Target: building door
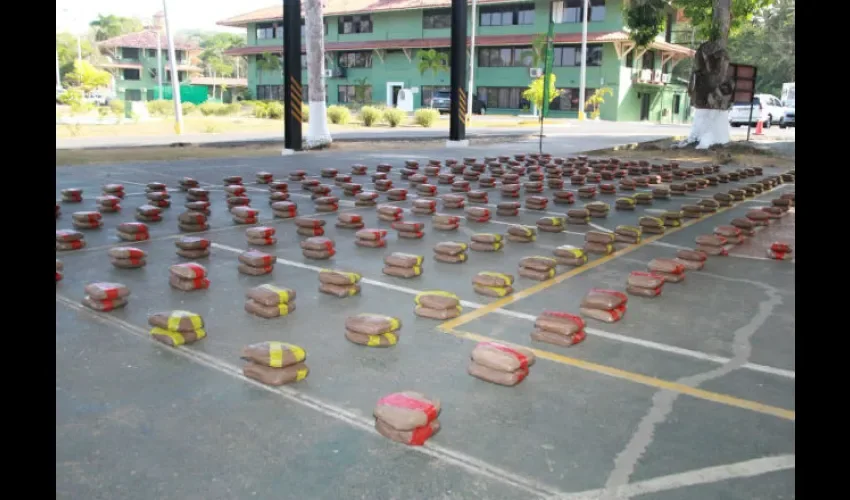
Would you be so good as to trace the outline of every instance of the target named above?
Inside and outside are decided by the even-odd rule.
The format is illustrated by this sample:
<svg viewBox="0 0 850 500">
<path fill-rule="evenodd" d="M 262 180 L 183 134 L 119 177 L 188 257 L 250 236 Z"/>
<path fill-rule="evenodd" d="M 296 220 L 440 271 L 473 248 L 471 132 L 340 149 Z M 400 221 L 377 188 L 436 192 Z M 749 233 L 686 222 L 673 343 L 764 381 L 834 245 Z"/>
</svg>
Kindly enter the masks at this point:
<svg viewBox="0 0 850 500">
<path fill-rule="evenodd" d="M 393 108 L 397 107 L 398 103 L 398 94 L 400 90 L 404 88 L 403 82 L 387 82 L 387 106 Z"/>
<path fill-rule="evenodd" d="M 648 93 L 643 93 L 641 97 L 640 121 L 644 121 L 649 120 L 650 108 L 651 95 Z"/>
</svg>

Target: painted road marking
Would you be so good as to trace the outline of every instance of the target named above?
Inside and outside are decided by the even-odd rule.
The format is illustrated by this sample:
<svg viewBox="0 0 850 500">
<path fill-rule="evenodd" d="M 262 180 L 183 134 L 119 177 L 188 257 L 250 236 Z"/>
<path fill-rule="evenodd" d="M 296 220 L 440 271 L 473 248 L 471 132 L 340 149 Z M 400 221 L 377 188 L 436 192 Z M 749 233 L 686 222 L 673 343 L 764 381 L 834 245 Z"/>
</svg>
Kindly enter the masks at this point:
<svg viewBox="0 0 850 500">
<path fill-rule="evenodd" d="M 445 333 L 478 342 L 495 342 L 527 348 L 534 352 L 537 357 L 585 370 L 647 386 L 670 391 L 690 396 L 695 398 L 739 408 L 777 417 L 788 420 L 795 421 L 795 411 L 789 410 L 731 396 L 705 390 L 679 383 L 656 378 L 604 365 L 562 355 L 552 352 L 529 347 L 469 332 L 453 330 Z"/>
<path fill-rule="evenodd" d="M 202 352 L 185 347 L 172 348 L 152 339 L 147 330 L 136 326 L 107 314 L 91 310 L 57 293 L 56 301 L 64 306 L 81 313 L 85 313 L 95 319 L 119 328 L 137 337 L 147 340 L 158 347 L 225 374 L 305 407 L 316 411 L 374 435 L 379 435 L 374 427 L 374 420 L 362 416 L 355 411 L 326 402 L 289 387 L 272 387 L 244 376 L 241 368 Z M 515 474 L 468 455 L 432 442 L 428 441 L 422 446 L 413 447 L 405 446 L 407 450 L 421 453 L 455 466 L 462 468 L 469 472 L 522 490 L 538 497 L 549 498 L 564 495 L 565 493 L 531 478 Z"/>
<path fill-rule="evenodd" d="M 663 234 L 654 235 L 644 239 L 636 245 L 631 245 L 606 256 L 599 258 L 565 273 L 558 275 L 553 278 L 490 303 L 486 306 L 443 323 L 437 327 L 444 331 L 454 329 L 509 305 L 536 294 L 568 279 L 588 271 L 617 258 L 632 252 L 671 234 L 682 230 L 699 222 L 720 214 L 737 206 L 733 205 L 729 207 L 724 207 L 704 217 L 687 221 L 678 227 L 670 228 Z M 761 194 L 766 194 L 776 189 L 774 188 Z"/>
</svg>

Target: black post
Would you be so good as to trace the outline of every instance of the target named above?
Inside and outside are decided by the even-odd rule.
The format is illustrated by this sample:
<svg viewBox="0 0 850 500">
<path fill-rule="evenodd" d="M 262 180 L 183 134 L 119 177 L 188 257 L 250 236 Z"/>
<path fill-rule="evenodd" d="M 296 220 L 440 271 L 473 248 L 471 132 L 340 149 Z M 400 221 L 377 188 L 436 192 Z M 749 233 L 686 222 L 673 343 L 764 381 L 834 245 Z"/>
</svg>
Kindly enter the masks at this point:
<svg viewBox="0 0 850 500">
<path fill-rule="evenodd" d="M 301 61 L 301 0 L 283 0 L 283 11 L 284 15 L 283 24 L 284 29 L 282 58 L 284 85 L 284 118 L 285 148 L 294 151 L 302 151 L 302 108 Z"/>
<path fill-rule="evenodd" d="M 452 0 L 452 16 L 450 57 L 451 89 L 450 118 L 450 130 L 449 141 L 461 141 L 465 139 L 465 119 L 467 111 L 468 101 L 471 96 L 466 96 L 467 81 L 466 77 L 467 61 L 466 53 L 467 49 L 467 0 Z"/>
</svg>

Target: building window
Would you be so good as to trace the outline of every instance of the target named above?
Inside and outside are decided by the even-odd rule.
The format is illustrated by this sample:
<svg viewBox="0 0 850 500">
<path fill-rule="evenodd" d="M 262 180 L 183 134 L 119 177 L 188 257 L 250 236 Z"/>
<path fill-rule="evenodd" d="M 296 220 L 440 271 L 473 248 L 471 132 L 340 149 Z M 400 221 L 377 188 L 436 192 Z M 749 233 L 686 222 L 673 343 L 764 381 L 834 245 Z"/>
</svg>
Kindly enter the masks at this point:
<svg viewBox="0 0 850 500">
<path fill-rule="evenodd" d="M 672 65 L 671 61 L 668 61 L 663 64 L 662 68 L 662 72 L 665 74 L 670 74 L 672 69 Z"/>
<path fill-rule="evenodd" d="M 576 45 L 554 47 L 554 55 L 553 66 L 570 67 L 580 66 L 581 62 L 581 47 Z M 600 44 L 587 44 L 588 54 L 586 61 L 587 66 L 601 66 L 602 60 L 603 46 Z"/>
<path fill-rule="evenodd" d="M 559 89 L 561 93 L 550 105 L 550 110 L 565 111 L 578 111 L 579 107 L 579 88 L 565 88 Z M 586 88 L 585 101 L 588 97 L 592 96 L 596 89 Z M 585 111 L 589 112 L 593 110 L 589 107 L 585 107 Z"/>
<path fill-rule="evenodd" d="M 263 101 L 282 101 L 283 93 L 283 85 L 257 85 L 257 99 Z"/>
<path fill-rule="evenodd" d="M 352 68 L 372 68 L 372 53 L 369 51 L 357 51 L 355 52 L 342 52 L 338 53 L 338 63 L 339 67 Z"/>
<path fill-rule="evenodd" d="M 306 40 L 306 35 L 305 20 L 306 19 L 302 18 L 300 24 L 300 36 L 302 41 Z M 324 19 L 323 22 L 324 35 L 328 35 L 328 24 L 327 19 Z M 279 36 L 282 37 L 282 35 Z"/>
<path fill-rule="evenodd" d="M 634 66 L 634 50 L 630 50 L 628 54 L 626 55 L 625 60 L 625 66 L 629 68 L 633 68 Z"/>
<path fill-rule="evenodd" d="M 534 3 L 524 3 L 522 4 L 490 6 L 480 7 L 479 26 L 497 26 L 520 25 L 530 25 L 534 23 Z"/>
<path fill-rule="evenodd" d="M 600 22 L 605 20 L 606 10 L 605 4 L 605 0 L 590 0 L 589 3 L 590 8 L 590 12 L 588 18 L 588 22 Z"/>
<path fill-rule="evenodd" d="M 670 43 L 672 42 L 672 30 L 674 23 L 674 15 L 669 13 L 666 19 L 665 34 L 665 42 Z"/>
<path fill-rule="evenodd" d="M 370 15 L 351 15 L 347 16 L 340 16 L 338 23 L 338 34 L 372 33 L 373 29 L 372 21 Z"/>
<path fill-rule="evenodd" d="M 276 37 L 282 37 L 282 29 L 278 28 L 280 32 L 279 34 L 276 34 L 276 27 L 274 23 L 258 23 L 256 26 L 256 32 L 255 30 L 257 40 L 272 39 Z"/>
<path fill-rule="evenodd" d="M 147 57 L 151 58 L 155 58 L 157 54 L 157 50 L 155 49 L 146 49 L 145 52 Z"/>
<path fill-rule="evenodd" d="M 451 27 L 451 8 L 444 8 L 442 9 L 427 9 L 423 11 L 423 29 L 443 29 Z"/>
<path fill-rule="evenodd" d="M 142 95 L 140 89 L 127 89 L 125 92 L 125 101 L 131 101 L 136 102 L 142 100 Z"/>
<path fill-rule="evenodd" d="M 181 82 L 185 80 L 186 71 L 178 71 L 178 81 Z M 171 82 L 171 71 L 169 70 L 170 71 L 166 71 L 166 78 L 168 82 Z"/>
<path fill-rule="evenodd" d="M 478 96 L 481 101 L 485 103 L 488 109 L 494 108 L 507 109 L 522 109 L 524 103 L 527 105 L 527 101 L 522 96 L 522 92 L 527 89 L 524 87 L 478 87 Z"/>
<path fill-rule="evenodd" d="M 422 107 L 426 107 L 430 106 L 430 102 L 434 94 L 441 91 L 448 92 L 450 91 L 450 87 L 446 86 L 420 86 L 421 103 L 420 103 Z"/>
<path fill-rule="evenodd" d="M 131 60 L 139 60 L 139 49 L 135 48 L 123 47 L 121 50 L 122 59 Z"/>
<path fill-rule="evenodd" d="M 647 69 L 654 70 L 655 55 L 653 51 L 646 51 L 642 58 L 642 68 Z"/>
<path fill-rule="evenodd" d="M 122 80 L 140 80 L 140 69 L 122 69 Z"/>
<path fill-rule="evenodd" d="M 556 7 L 560 6 L 563 10 L 563 16 L 560 23 L 583 23 L 583 6 L 584 0 L 560 0 L 553 3 Z M 606 11 L 605 0 L 589 0 L 590 9 L 588 15 L 588 22 L 600 22 L 605 20 Z"/>
<path fill-rule="evenodd" d="M 588 51 L 586 61 L 586 66 L 602 66 L 603 45 L 592 45 L 588 44 L 587 47 Z"/>
<path fill-rule="evenodd" d="M 356 103 L 358 97 L 362 98 L 362 101 L 367 103 L 372 101 L 372 85 L 366 85 L 362 96 L 357 95 L 357 86 L 353 85 L 338 85 L 338 103 L 342 104 L 347 103 Z"/>
<path fill-rule="evenodd" d="M 530 67 L 532 62 L 531 47 L 496 47 L 494 48 L 489 47 L 485 48 L 480 48 L 478 54 L 478 67 Z"/>
<path fill-rule="evenodd" d="M 148 70 L 149 78 L 153 80 L 157 80 L 157 68 L 149 68 Z"/>
</svg>

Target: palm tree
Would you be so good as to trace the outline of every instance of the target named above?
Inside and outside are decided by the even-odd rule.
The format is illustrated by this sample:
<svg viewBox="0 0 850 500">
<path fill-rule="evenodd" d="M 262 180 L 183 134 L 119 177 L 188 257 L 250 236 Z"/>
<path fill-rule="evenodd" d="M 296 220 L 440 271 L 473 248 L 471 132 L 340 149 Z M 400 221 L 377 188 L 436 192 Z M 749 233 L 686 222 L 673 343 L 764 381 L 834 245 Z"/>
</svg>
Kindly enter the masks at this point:
<svg viewBox="0 0 850 500">
<path fill-rule="evenodd" d="M 143 27 L 140 21 L 136 19 L 112 15 L 106 15 L 98 14 L 98 18 L 90 22 L 89 26 L 95 29 L 95 37 L 96 41 L 101 41 L 116 37 L 123 34 L 141 31 Z"/>
<path fill-rule="evenodd" d="M 544 67 L 547 47 L 547 35 L 542 33 L 535 36 L 533 40 L 531 49 L 525 51 L 521 54 L 524 59 L 529 57 L 531 68 L 539 68 Z M 532 103 L 533 113 L 536 117 L 537 113 L 537 108 L 536 104 Z"/>
<path fill-rule="evenodd" d="M 328 127 L 325 84 L 325 61 L 323 7 L 322 0 L 307 0 L 305 7 L 306 52 L 307 60 L 309 95 L 309 120 L 305 140 L 307 148 L 323 147 L 331 144 L 332 138 Z"/>
<path fill-rule="evenodd" d="M 441 72 L 443 71 L 447 72 L 449 69 L 447 64 L 448 62 L 448 55 L 429 48 L 428 50 L 421 50 L 417 51 L 418 67 L 421 75 L 424 75 L 426 72 L 431 71 L 435 77 Z"/>
</svg>

